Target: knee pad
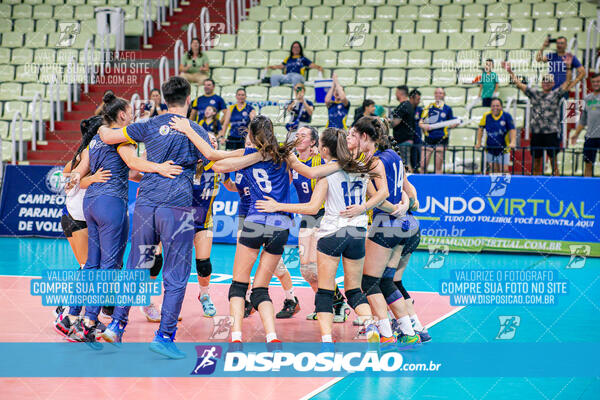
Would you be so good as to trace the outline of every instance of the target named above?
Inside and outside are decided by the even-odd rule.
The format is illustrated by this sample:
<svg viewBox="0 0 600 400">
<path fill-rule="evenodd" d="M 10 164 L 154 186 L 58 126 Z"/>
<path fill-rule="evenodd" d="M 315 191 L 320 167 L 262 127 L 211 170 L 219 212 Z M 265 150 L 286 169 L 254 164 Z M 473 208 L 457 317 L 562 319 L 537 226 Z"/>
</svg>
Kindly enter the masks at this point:
<svg viewBox="0 0 600 400">
<path fill-rule="evenodd" d="M 306 264 L 301 264 L 300 269 L 301 274 L 305 281 L 309 283 L 317 283 L 317 264 L 315 263 L 308 263 Z"/>
<path fill-rule="evenodd" d="M 324 312 L 333 313 L 333 307 L 334 291 L 332 290 L 323 289 L 319 288 L 316 293 L 315 298 L 315 310 L 318 314 L 320 312 Z"/>
<path fill-rule="evenodd" d="M 282 277 L 287 271 L 287 269 L 282 259 L 280 259 L 280 260 L 274 271 L 274 276 L 276 276 L 278 278 Z"/>
<path fill-rule="evenodd" d="M 153 277 L 157 277 L 159 274 L 162 268 L 163 264 L 163 258 L 162 254 L 158 254 L 154 256 L 154 261 L 153 265 L 150 269 L 150 276 Z"/>
<path fill-rule="evenodd" d="M 397 273 L 397 269 L 395 268 L 386 267 L 384 271 L 382 277 L 382 281 L 384 278 L 388 278 L 393 280 L 393 276 L 394 278 L 396 271 Z"/>
<path fill-rule="evenodd" d="M 197 272 L 199 277 L 205 278 L 210 276 L 212 272 L 212 265 L 209 257 L 206 259 L 196 259 L 196 266 Z"/>
<path fill-rule="evenodd" d="M 368 304 L 368 302 L 364 293 L 360 288 L 356 288 L 354 289 L 350 289 L 345 292 L 348 303 L 353 309 L 356 309 L 359 305 L 364 304 Z"/>
<path fill-rule="evenodd" d="M 363 275 L 362 279 L 362 283 L 361 285 L 362 289 L 366 294 L 367 296 L 374 295 L 382 292 L 379 286 L 380 282 L 380 280 L 382 279 L 367 275 Z"/>
<path fill-rule="evenodd" d="M 392 278 L 386 278 L 381 278 L 380 284 L 380 288 L 383 295 L 388 305 L 389 305 L 403 297 L 396 285 L 394 283 Z"/>
<path fill-rule="evenodd" d="M 409 294 L 406 290 L 403 285 L 402 280 L 398 280 L 400 281 L 395 281 L 394 283 L 402 295 L 405 300 L 411 299 Z"/>
<path fill-rule="evenodd" d="M 248 289 L 249 283 L 240 282 L 236 281 L 232 281 L 232 283 L 229 289 L 228 298 L 230 299 L 234 297 L 246 298 L 246 293 Z"/>
<path fill-rule="evenodd" d="M 266 301 L 271 302 L 271 300 L 269 296 L 268 289 L 267 287 L 256 287 L 251 290 L 250 300 L 253 306 L 258 311 L 258 307 L 261 303 Z"/>
</svg>

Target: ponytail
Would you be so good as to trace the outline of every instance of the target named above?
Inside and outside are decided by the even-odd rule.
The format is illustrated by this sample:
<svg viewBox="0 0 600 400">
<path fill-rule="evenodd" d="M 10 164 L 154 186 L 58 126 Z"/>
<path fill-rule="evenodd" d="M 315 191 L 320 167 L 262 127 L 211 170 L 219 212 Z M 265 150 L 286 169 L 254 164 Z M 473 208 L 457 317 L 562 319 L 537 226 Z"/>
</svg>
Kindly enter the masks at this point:
<svg viewBox="0 0 600 400">
<path fill-rule="evenodd" d="M 104 122 L 109 125 L 117 121 L 118 113 L 121 111 L 126 111 L 129 104 L 126 100 L 116 97 L 114 93 L 110 92 L 104 93 L 103 101 L 104 105 L 102 111 L 100 115 L 104 118 Z"/>
</svg>

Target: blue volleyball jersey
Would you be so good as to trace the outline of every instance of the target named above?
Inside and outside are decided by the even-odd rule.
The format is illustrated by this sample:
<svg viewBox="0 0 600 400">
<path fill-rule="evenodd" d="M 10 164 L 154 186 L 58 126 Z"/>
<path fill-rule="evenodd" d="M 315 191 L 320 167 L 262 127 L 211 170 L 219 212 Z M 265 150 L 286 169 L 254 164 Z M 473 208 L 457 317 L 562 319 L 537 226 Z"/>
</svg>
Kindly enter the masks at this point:
<svg viewBox="0 0 600 400">
<path fill-rule="evenodd" d="M 156 173 L 146 173 L 141 180 L 136 204 L 149 206 L 180 207 L 190 207 L 192 203 L 192 186 L 198 160 L 208 166 L 209 162 L 184 134 L 170 128 L 169 123 L 176 114 L 167 113 L 153 118 L 145 122 L 131 124 L 123 129 L 124 136 L 132 143 L 139 142 L 145 142 L 147 157 L 150 162 L 161 163 L 170 160 L 183 167 L 183 173 L 172 179 L 164 177 Z M 207 132 L 196 123 L 190 122 L 191 126 L 203 140 L 210 144 Z"/>
<path fill-rule="evenodd" d="M 250 207 L 251 202 L 250 189 L 246 179 L 242 171 L 239 171 L 230 173 L 230 179 L 235 183 L 240 199 L 238 203 L 238 217 L 246 217 L 247 214 Z"/>
<path fill-rule="evenodd" d="M 423 112 L 423 108 L 419 106 L 418 106 L 416 107 L 415 108 L 415 125 L 414 140 L 414 144 L 417 144 L 422 143 L 422 133 L 421 129 L 418 124 L 421 118 L 421 116 Z"/>
<path fill-rule="evenodd" d="M 249 185 L 250 199 L 250 205 L 246 219 L 248 221 L 273 226 L 288 228 L 292 225 L 288 214 L 279 212 L 273 213 L 264 213 L 259 211 L 255 205 L 257 200 L 263 200 L 267 196 L 272 198 L 276 201 L 282 203 L 290 203 L 289 190 L 290 186 L 289 181 L 289 175 L 286 162 L 279 165 L 271 161 L 263 161 L 241 170 Z M 245 148 L 245 155 L 258 151 L 253 148 Z"/>
<path fill-rule="evenodd" d="M 422 117 L 426 124 L 432 124 L 439 123 L 450 120 L 454 119 L 452 108 L 446 104 L 443 104 L 442 107 L 439 107 L 433 102 L 424 109 L 422 113 Z M 426 131 L 426 136 L 432 139 L 436 139 L 445 138 L 448 136 L 448 127 L 444 127 L 428 131 Z"/>
<path fill-rule="evenodd" d="M 298 174 L 298 172 L 292 169 L 292 182 L 294 186 L 297 193 L 299 203 L 306 203 L 310 202 L 315 185 L 317 180 L 307 178 L 302 175 Z M 312 156 L 305 160 L 298 159 L 299 161 L 306 165 L 310 167 L 320 166 L 322 164 L 322 160 L 320 154 Z"/>
<path fill-rule="evenodd" d="M 110 170 L 111 176 L 108 181 L 102 183 L 98 182 L 92 183 L 86 191 L 85 197 L 92 197 L 100 195 L 108 195 L 120 198 L 127 201 L 128 197 L 128 180 L 129 168 L 118 153 L 117 148 L 124 144 L 114 145 L 108 145 L 102 141 L 99 134 L 96 134 L 90 142 L 88 149 L 89 150 L 90 170 L 92 174 L 96 173 L 101 167 L 105 170 Z"/>
<path fill-rule="evenodd" d="M 328 107 L 328 122 L 327 127 L 337 128 L 347 130 L 346 120 L 350 109 L 350 101 L 346 107 L 342 102 L 332 102 Z"/>
<path fill-rule="evenodd" d="M 388 187 L 389 194 L 387 198 L 388 201 L 393 204 L 398 204 L 402 199 L 402 190 L 404 175 L 404 165 L 400 156 L 395 151 L 388 149 L 384 151 L 378 151 L 374 153 L 374 156 L 379 158 L 383 164 L 385 170 L 386 180 Z M 391 226 L 387 224 L 393 224 L 396 219 L 396 217 L 390 215 L 378 208 L 373 208 L 373 221 L 381 221 L 380 226 Z M 377 188 L 374 179 L 372 184 Z M 381 214 L 378 218 L 377 216 Z"/>
<path fill-rule="evenodd" d="M 245 103 L 241 110 L 236 103 L 228 108 L 231 112 L 230 119 L 230 126 L 229 137 L 234 138 L 241 138 L 243 130 L 247 128 L 250 122 L 250 114 L 253 110 L 253 107 L 246 103 Z"/>
<path fill-rule="evenodd" d="M 288 57 L 283 61 L 284 69 L 284 74 L 293 73 L 304 74 L 306 68 L 312 64 L 312 61 L 305 57 L 297 56 Z"/>
<path fill-rule="evenodd" d="M 193 185 L 193 198 L 192 205 L 194 208 L 195 216 L 194 216 L 196 225 L 203 225 L 204 228 L 208 228 L 212 226 L 213 203 L 220 190 L 221 174 L 208 169 L 202 172 L 198 178 L 195 174 Z"/>
<path fill-rule="evenodd" d="M 490 111 L 485 113 L 480 120 L 479 127 L 484 128 L 486 132 L 486 143 L 487 151 L 492 154 L 498 155 L 508 150 L 508 145 L 510 142 L 510 138 L 508 134 L 509 131 L 515 128 L 512 116 L 508 113 L 502 111 L 498 117 L 494 117 Z"/>
<path fill-rule="evenodd" d="M 214 94 L 211 95 L 202 95 L 197 98 L 192 102 L 191 107 L 197 111 L 197 115 L 195 121 L 198 122 L 204 118 L 204 114 L 206 107 L 211 106 L 216 107 L 217 113 L 227 108 L 227 106 L 224 100 L 221 96 Z"/>
<path fill-rule="evenodd" d="M 206 119 L 201 119 L 198 123 L 201 127 L 205 129 L 207 132 L 215 134 L 215 135 L 218 134 L 222 127 L 221 123 L 218 119 L 214 119 L 211 123 L 207 123 Z M 216 131 L 215 133 L 215 129 L 216 127 Z"/>
</svg>

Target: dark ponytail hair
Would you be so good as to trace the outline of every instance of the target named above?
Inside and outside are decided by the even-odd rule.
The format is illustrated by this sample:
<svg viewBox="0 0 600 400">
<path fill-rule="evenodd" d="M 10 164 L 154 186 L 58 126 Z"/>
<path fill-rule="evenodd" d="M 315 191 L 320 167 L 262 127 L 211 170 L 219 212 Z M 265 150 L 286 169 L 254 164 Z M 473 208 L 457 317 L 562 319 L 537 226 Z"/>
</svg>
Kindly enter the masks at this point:
<svg viewBox="0 0 600 400">
<path fill-rule="evenodd" d="M 379 144 L 384 136 L 388 136 L 389 132 L 389 126 L 378 117 L 368 116 L 362 116 L 353 127 L 361 134 L 365 133 L 368 136 L 377 144 Z"/>
<path fill-rule="evenodd" d="M 86 149 L 93 138 L 96 135 L 99 128 L 103 123 L 103 119 L 101 115 L 97 116 L 94 116 L 87 119 L 81 121 L 80 126 L 81 131 L 82 135 L 82 140 L 71 161 L 71 169 L 75 169 L 79 162 L 78 158 L 81 153 Z"/>
<path fill-rule="evenodd" d="M 117 97 L 112 93 L 106 93 L 103 98 L 104 105 L 101 115 L 104 119 L 105 123 L 108 125 L 117 121 L 117 116 L 120 111 L 126 111 L 129 104 L 126 100 Z"/>
<path fill-rule="evenodd" d="M 321 134 L 321 145 L 327 148 L 331 156 L 337 160 L 342 170 L 346 172 L 353 173 L 368 174 L 373 177 L 377 175 L 371 172 L 374 168 L 373 157 L 363 162 L 353 157 L 348 148 L 345 131 L 337 128 L 326 128 Z"/>
<path fill-rule="evenodd" d="M 292 152 L 295 146 L 295 142 L 287 142 L 281 145 L 280 146 L 275 136 L 272 123 L 270 119 L 263 115 L 259 115 L 250 121 L 248 132 L 251 140 L 261 154 L 266 157 L 270 157 L 273 162 L 280 165 Z"/>
</svg>

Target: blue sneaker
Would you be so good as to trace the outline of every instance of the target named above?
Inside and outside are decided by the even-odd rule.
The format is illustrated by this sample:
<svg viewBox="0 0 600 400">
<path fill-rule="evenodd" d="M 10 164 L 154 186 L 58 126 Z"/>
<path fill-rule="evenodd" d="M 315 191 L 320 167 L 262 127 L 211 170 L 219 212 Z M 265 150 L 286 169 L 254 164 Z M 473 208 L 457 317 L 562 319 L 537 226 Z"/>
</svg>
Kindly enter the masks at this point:
<svg viewBox="0 0 600 400">
<path fill-rule="evenodd" d="M 335 353 L 335 346 L 333 342 L 322 342 L 321 347 L 320 353 Z"/>
<path fill-rule="evenodd" d="M 111 322 L 102 333 L 102 337 L 106 342 L 111 343 L 115 345 L 120 347 L 122 344 L 122 337 L 124 333 L 125 328 L 127 324 L 123 324 L 121 327 L 121 322 L 113 319 Z"/>
<path fill-rule="evenodd" d="M 186 354 L 179 350 L 175 344 L 174 341 L 176 330 L 170 335 L 163 334 L 156 330 L 154 339 L 150 345 L 150 350 L 156 353 L 172 359 L 182 359 L 186 357 Z"/>
<path fill-rule="evenodd" d="M 427 329 L 424 328 L 422 331 L 415 331 L 420 338 L 422 343 L 425 343 L 431 341 L 432 339 L 430 335 L 427 330 Z"/>
<path fill-rule="evenodd" d="M 205 294 L 198 297 L 198 299 L 202 306 L 205 318 L 206 317 L 213 317 L 216 313 L 216 309 L 209 295 Z"/>
</svg>

